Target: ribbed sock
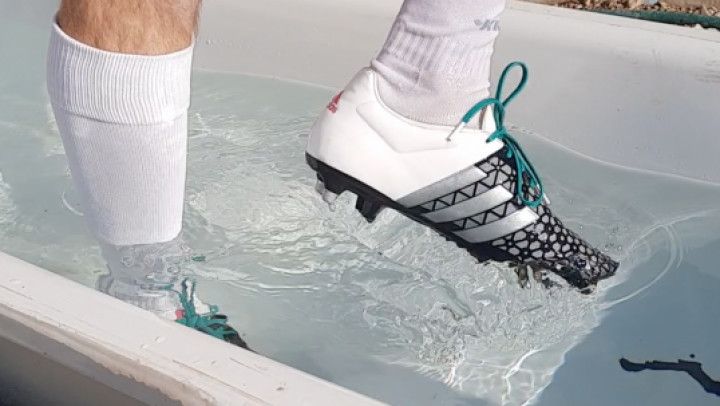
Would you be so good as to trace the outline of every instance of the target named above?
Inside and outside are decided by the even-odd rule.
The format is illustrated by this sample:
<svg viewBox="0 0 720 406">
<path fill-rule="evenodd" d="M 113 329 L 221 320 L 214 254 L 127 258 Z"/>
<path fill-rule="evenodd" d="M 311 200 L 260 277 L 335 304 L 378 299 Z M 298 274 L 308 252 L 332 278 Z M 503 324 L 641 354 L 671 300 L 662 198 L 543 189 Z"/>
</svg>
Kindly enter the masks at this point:
<svg viewBox="0 0 720 406">
<path fill-rule="evenodd" d="M 494 42 L 499 30 L 499 17 L 505 6 L 505 0 L 405 0 L 382 50 L 372 62 L 372 66 L 379 74 L 379 95 L 386 105 L 403 116 L 424 123 L 448 125 L 456 125 L 469 108 L 489 94 L 490 65 Z"/>
<path fill-rule="evenodd" d="M 193 46 L 179 52 L 158 56 L 131 55 L 103 51 L 78 42 L 67 35 L 55 24 L 52 32 L 48 54 L 47 77 L 48 91 L 71 171 L 89 227 L 100 240 L 116 245 L 148 244 L 172 240 L 181 231 L 186 165 L 187 115 L 190 99 L 190 80 Z"/>
</svg>

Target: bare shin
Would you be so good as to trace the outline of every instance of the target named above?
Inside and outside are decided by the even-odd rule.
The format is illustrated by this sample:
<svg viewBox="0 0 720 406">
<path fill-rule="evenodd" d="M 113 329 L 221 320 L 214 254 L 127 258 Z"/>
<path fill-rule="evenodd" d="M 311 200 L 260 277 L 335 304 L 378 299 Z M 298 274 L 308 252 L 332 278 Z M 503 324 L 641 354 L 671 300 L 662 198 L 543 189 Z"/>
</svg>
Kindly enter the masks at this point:
<svg viewBox="0 0 720 406">
<path fill-rule="evenodd" d="M 66 34 L 81 42 L 102 50 L 131 54 L 156 55 L 166 54 L 186 48 L 191 44 L 196 29 L 201 0 L 62 0 L 57 17 L 58 24 Z"/>
</svg>

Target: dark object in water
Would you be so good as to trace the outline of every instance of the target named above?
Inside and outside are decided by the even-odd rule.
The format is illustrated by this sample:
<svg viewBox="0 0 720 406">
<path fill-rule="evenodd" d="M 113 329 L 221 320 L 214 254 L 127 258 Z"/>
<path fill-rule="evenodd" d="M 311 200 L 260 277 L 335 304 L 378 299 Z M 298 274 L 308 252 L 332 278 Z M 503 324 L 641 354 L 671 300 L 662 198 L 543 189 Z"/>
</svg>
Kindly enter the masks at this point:
<svg viewBox="0 0 720 406">
<path fill-rule="evenodd" d="M 622 357 L 619 361 L 621 366 L 625 371 L 632 372 L 640 372 L 646 370 L 676 371 L 685 372 L 694 379 L 704 388 L 706 392 L 720 396 L 720 381 L 713 380 L 702 368 L 702 364 L 699 362 L 683 360 L 678 360 L 677 362 L 653 361 L 647 361 L 643 363 L 634 363 Z M 691 357 L 694 358 L 694 353 Z"/>
</svg>

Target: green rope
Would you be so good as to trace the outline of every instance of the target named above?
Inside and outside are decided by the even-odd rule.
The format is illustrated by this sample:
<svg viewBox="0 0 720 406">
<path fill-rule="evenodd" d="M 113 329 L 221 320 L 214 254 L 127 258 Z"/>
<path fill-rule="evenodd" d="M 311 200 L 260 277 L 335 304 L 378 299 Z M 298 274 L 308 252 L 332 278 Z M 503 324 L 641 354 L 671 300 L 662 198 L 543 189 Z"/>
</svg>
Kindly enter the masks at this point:
<svg viewBox="0 0 720 406">
<path fill-rule="evenodd" d="M 494 98 L 487 98 L 474 105 L 463 117 L 461 122 L 449 136 L 448 140 L 456 133 L 463 128 L 484 109 L 489 106 L 493 106 L 493 113 L 496 126 L 496 130 L 488 137 L 487 142 L 499 139 L 507 146 L 507 157 L 514 159 L 517 175 L 515 195 L 523 204 L 532 208 L 536 208 L 543 202 L 544 190 L 542 182 L 535 169 L 514 137 L 509 134 L 504 124 L 506 107 L 521 91 L 527 83 L 528 69 L 524 63 L 515 61 L 506 66 L 499 79 L 496 93 Z M 519 67 L 523 73 L 520 82 L 505 100 L 501 100 L 505 81 L 510 71 L 515 67 Z M 536 188 L 539 194 L 532 200 L 526 198 L 523 189 L 526 181 L 524 175 L 528 176 L 529 188 Z"/>
<path fill-rule="evenodd" d="M 199 314 L 196 309 L 194 301 L 195 293 L 195 282 L 185 278 L 181 283 L 181 292 L 173 291 L 178 294 L 182 307 L 183 317 L 177 319 L 176 322 L 220 339 L 224 339 L 228 336 L 235 334 L 231 329 L 224 328 L 226 324 L 225 318 L 215 318 L 219 310 L 217 306 L 213 305 L 209 305 L 210 313 Z"/>
</svg>

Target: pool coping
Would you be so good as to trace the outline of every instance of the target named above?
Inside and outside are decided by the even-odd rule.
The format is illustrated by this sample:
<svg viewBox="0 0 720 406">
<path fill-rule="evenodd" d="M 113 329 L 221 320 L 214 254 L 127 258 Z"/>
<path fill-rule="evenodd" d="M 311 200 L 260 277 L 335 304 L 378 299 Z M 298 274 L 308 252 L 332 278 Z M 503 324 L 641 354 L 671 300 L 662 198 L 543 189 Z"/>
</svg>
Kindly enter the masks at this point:
<svg viewBox="0 0 720 406">
<path fill-rule="evenodd" d="M 157 390 L 168 399 L 180 400 L 187 405 L 264 404 L 285 405 L 375 405 L 380 403 L 318 378 L 174 323 L 13 257 L 0 252 L 0 327 L 6 327 L 16 323 L 24 328 L 1 328 L 0 337 L 29 349 L 103 384 L 149 404 L 157 404 Z"/>
</svg>

